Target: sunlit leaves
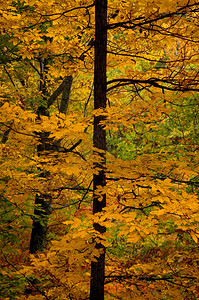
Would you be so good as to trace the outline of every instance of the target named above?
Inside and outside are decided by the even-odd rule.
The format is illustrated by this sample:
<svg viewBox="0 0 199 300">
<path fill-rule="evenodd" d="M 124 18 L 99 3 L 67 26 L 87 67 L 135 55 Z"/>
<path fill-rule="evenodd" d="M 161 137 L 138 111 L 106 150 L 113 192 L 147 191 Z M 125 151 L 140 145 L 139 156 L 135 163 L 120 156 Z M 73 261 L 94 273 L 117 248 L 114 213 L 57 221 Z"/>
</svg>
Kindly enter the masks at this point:
<svg viewBox="0 0 199 300">
<path fill-rule="evenodd" d="M 94 11 L 92 1 L 36 1 L 28 0 L 23 2 L 1 1 L 2 50 L 0 54 L 1 64 L 1 94 L 0 129 L 2 142 L 0 146 L 1 174 L 0 182 L 3 246 L 5 250 L 2 256 L 6 281 L 9 288 L 12 280 L 20 279 L 20 288 L 16 289 L 19 299 L 38 299 L 48 297 L 52 299 L 86 299 L 89 293 L 90 263 L 100 256 L 93 240 L 107 247 L 107 263 L 106 270 L 107 292 L 118 298 L 155 299 L 177 297 L 191 299 L 197 297 L 198 257 L 199 220 L 198 193 L 198 95 L 188 91 L 189 87 L 198 90 L 198 3 L 179 1 L 109 1 L 108 22 L 107 91 L 108 109 L 93 111 L 93 85 Z M 28 257 L 28 243 L 33 215 L 33 201 L 35 193 L 51 201 L 52 209 L 49 225 L 49 242 L 45 252 Z M 95 193 L 101 200 L 106 193 L 108 207 L 100 213 L 92 215 L 92 176 L 100 171 L 104 152 L 92 146 L 93 116 L 104 116 L 101 125 L 107 130 L 106 179 L 107 183 L 105 187 L 98 186 Z M 67 115 L 59 113 L 61 94 L 49 109 L 48 100 L 65 77 L 70 75 L 74 77 Z M 107 228 L 106 234 L 99 234 L 92 227 L 97 223 Z M 37 110 L 41 105 L 49 110 L 49 116 L 38 116 Z M 31 296 L 24 296 L 25 286 L 31 286 Z M 42 136 L 46 148 L 38 154 L 37 149 L 42 146 Z M 31 276 L 37 281 L 34 285 L 30 280 Z M 41 69 L 46 61 L 45 70 Z"/>
</svg>

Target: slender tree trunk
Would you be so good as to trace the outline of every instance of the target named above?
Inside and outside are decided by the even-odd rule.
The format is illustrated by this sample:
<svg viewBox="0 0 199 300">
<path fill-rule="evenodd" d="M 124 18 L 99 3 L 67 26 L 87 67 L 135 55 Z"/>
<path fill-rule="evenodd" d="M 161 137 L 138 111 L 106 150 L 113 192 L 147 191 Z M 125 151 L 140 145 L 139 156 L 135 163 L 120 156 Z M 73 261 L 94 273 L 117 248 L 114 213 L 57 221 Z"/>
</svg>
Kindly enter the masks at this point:
<svg viewBox="0 0 199 300">
<path fill-rule="evenodd" d="M 107 0 L 95 0 L 95 55 L 94 78 L 94 109 L 106 108 L 106 66 L 107 44 Z M 93 187 L 94 191 L 93 198 L 93 214 L 100 212 L 106 205 L 106 194 L 103 195 L 103 199 L 99 201 L 98 197 L 95 192 L 98 186 L 105 186 L 106 182 L 105 177 L 105 162 L 106 140 L 106 132 L 99 123 L 105 117 L 100 116 L 94 117 L 94 128 L 93 141 L 94 147 L 105 151 L 101 154 L 102 164 L 96 164 L 93 166 L 101 169 L 98 174 L 94 174 L 93 181 Z M 104 286 L 105 264 L 105 247 L 101 243 L 97 243 L 95 248 L 102 250 L 102 253 L 99 258 L 96 258 L 97 261 L 91 263 L 91 273 L 90 296 L 91 300 L 104 300 Z M 106 231 L 105 227 L 101 226 L 98 224 L 94 224 L 94 228 L 100 233 L 104 233 Z"/>
<path fill-rule="evenodd" d="M 33 221 L 33 225 L 31 235 L 30 245 L 29 249 L 32 254 L 37 252 L 38 251 L 42 251 L 45 247 L 46 243 L 47 227 L 49 215 L 51 214 L 52 210 L 51 203 L 51 199 L 44 194 L 43 195 L 39 195 L 37 194 L 35 198 L 35 205 Z M 38 157 L 39 156 L 43 154 L 41 153 L 47 150 L 53 150 L 53 146 L 50 142 L 48 138 L 49 134 L 48 132 L 40 132 L 39 135 L 40 143 L 37 148 Z M 40 107 L 39 110 L 38 114 L 40 115 L 44 115 L 46 110 L 46 115 L 47 111 L 45 107 Z M 40 174 L 40 176 L 45 177 L 49 176 L 48 175 L 45 171 Z"/>
<path fill-rule="evenodd" d="M 38 251 L 43 251 L 45 246 L 47 230 L 48 216 L 51 213 L 47 211 L 47 206 L 51 207 L 50 202 L 46 202 L 45 195 L 39 195 L 37 194 L 35 198 L 35 206 L 34 213 L 33 224 L 29 249 L 32 254 Z M 47 99 L 48 95 L 45 77 L 47 72 L 47 60 L 40 58 L 40 90 L 42 93 L 44 102 L 47 103 Z M 49 133 L 45 132 L 39 132 L 38 135 L 40 143 L 37 147 L 37 152 L 39 157 L 43 151 L 47 150 L 51 146 L 47 143 L 48 139 Z M 37 111 L 38 119 L 40 119 L 42 115 L 48 116 L 49 112 L 45 106 L 40 106 Z M 42 172 L 42 176 L 46 177 L 46 173 Z"/>
<path fill-rule="evenodd" d="M 44 197 L 36 195 L 35 200 L 34 218 L 33 222 L 33 226 L 31 236 L 30 245 L 29 249 L 32 254 L 38 252 L 36 251 L 41 251 L 45 248 L 46 240 L 47 229 L 48 217 L 52 210 L 50 201 L 46 201 Z"/>
<path fill-rule="evenodd" d="M 52 212 L 51 201 L 47 195 L 36 195 L 35 200 L 35 204 L 33 224 L 29 249 L 32 254 L 38 251 L 43 251 L 47 242 L 47 228 L 49 216 Z M 48 116 L 49 114 L 48 109 L 54 102 L 61 92 L 63 92 L 59 112 L 66 113 L 68 105 L 71 87 L 73 78 L 70 76 L 66 77 L 58 88 L 51 96 L 47 101 L 48 96 L 46 90 L 45 75 L 42 74 L 46 71 L 45 68 L 45 62 L 41 66 L 41 82 L 40 89 L 43 94 L 44 100 L 46 103 L 46 107 L 41 105 L 38 109 L 38 119 L 43 115 Z M 60 140 L 53 144 L 53 141 L 48 139 L 50 132 L 40 132 L 39 135 L 40 143 L 37 148 L 38 156 L 42 155 L 42 152 L 47 151 L 57 151 L 60 144 Z M 46 177 L 49 175 L 42 171 L 42 177 Z"/>
</svg>

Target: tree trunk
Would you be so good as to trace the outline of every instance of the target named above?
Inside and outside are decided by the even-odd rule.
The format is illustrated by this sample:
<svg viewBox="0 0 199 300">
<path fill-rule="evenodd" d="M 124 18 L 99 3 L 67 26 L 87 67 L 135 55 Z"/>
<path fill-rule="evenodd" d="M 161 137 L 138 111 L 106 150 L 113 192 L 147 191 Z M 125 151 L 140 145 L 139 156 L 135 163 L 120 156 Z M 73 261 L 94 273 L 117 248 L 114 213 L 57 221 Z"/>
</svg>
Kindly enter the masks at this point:
<svg viewBox="0 0 199 300">
<path fill-rule="evenodd" d="M 107 44 L 107 0 L 95 0 L 95 55 L 94 78 L 94 109 L 106 108 L 106 66 Z M 105 118 L 101 116 L 96 116 L 98 117 L 94 117 L 94 126 L 93 143 L 94 147 L 105 151 L 103 154 L 97 154 L 101 156 L 102 162 L 101 164 L 96 164 L 93 166 L 101 169 L 98 174 L 94 174 L 93 181 L 93 187 L 94 191 L 93 198 L 93 214 L 100 212 L 106 205 L 106 196 L 104 193 L 102 201 L 99 201 L 98 197 L 96 193 L 97 186 L 105 186 L 106 182 L 105 177 L 105 162 L 106 140 L 106 132 L 99 123 Z M 91 263 L 91 273 L 90 296 L 91 300 L 104 300 L 104 287 L 105 265 L 105 247 L 101 243 L 97 243 L 96 248 L 104 251 L 99 258 L 96 258 L 97 261 Z M 100 233 L 104 233 L 106 230 L 106 228 L 98 224 L 94 224 L 94 228 Z"/>
<path fill-rule="evenodd" d="M 30 246 L 29 249 L 31 254 L 35 253 L 38 251 L 43 251 L 44 248 L 46 243 L 47 226 L 48 220 L 48 216 L 52 211 L 51 205 L 50 201 L 47 201 L 41 196 L 36 195 L 35 200 L 34 218 L 33 222 L 33 226 L 31 236 Z"/>
<path fill-rule="evenodd" d="M 51 201 L 47 195 L 36 195 L 35 200 L 35 204 L 33 224 L 29 249 L 32 254 L 38 251 L 43 251 L 47 242 L 47 228 L 49 215 L 52 213 Z M 38 107 L 38 118 L 43 115 L 49 116 L 48 109 L 54 102 L 61 92 L 63 93 L 59 111 L 63 113 L 66 113 L 68 105 L 71 87 L 73 78 L 71 76 L 67 76 L 63 81 L 55 92 L 51 96 L 47 101 L 46 89 L 45 76 L 41 76 L 41 81 L 40 90 L 42 91 L 44 99 L 46 102 L 46 107 L 42 106 Z M 37 148 L 38 156 L 42 155 L 42 152 L 46 150 L 51 151 L 57 151 L 59 147 L 60 141 L 54 143 L 48 139 L 50 132 L 41 132 L 37 135 L 39 135 L 40 143 Z M 45 63 L 41 68 L 41 75 L 45 70 Z M 42 172 L 41 176 L 45 177 L 49 175 L 44 173 L 46 172 Z"/>
</svg>

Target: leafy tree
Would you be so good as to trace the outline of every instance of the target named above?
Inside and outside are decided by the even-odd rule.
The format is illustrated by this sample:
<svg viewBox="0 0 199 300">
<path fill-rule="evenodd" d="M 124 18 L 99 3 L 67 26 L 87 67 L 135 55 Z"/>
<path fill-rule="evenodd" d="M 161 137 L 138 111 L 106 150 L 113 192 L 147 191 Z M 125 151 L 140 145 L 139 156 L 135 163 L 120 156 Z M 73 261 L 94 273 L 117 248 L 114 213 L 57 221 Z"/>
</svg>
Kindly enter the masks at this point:
<svg viewBox="0 0 199 300">
<path fill-rule="evenodd" d="M 37 1 L 27 0 L 22 2 L 1 3 L 1 22 L 2 26 L 1 41 L 6 44 L 0 56 L 1 66 L 1 179 L 3 248 L 1 259 L 3 267 L 2 280 L 6 279 L 7 284 L 3 291 L 3 296 L 21 299 L 87 299 L 90 293 L 90 299 L 122 299 L 124 294 L 127 299 L 198 299 L 198 269 L 197 265 L 198 239 L 198 155 L 197 151 L 198 121 L 197 107 L 198 103 L 198 32 L 197 28 L 198 14 L 198 3 L 191 1 L 117 1 L 113 0 L 81 1 Z M 30 251 L 36 255 L 22 254 L 28 247 L 27 235 L 31 241 Z M 18 240 L 11 251 L 11 242 L 17 235 Z M 21 284 L 11 286 L 11 279 Z"/>
</svg>

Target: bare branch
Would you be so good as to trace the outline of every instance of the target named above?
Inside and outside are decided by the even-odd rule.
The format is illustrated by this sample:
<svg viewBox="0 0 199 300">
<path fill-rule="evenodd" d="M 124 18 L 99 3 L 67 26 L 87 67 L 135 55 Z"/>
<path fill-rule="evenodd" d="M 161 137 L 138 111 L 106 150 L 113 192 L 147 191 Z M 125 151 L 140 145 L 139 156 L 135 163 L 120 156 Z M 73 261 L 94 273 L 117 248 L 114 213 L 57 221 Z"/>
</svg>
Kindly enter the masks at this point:
<svg viewBox="0 0 199 300">
<path fill-rule="evenodd" d="M 70 86 L 72 83 L 72 76 L 66 76 L 63 80 L 59 87 L 55 90 L 48 100 L 47 107 L 48 108 L 50 107 L 61 93 L 62 92 L 63 92 L 65 88 L 70 87 Z"/>
</svg>

